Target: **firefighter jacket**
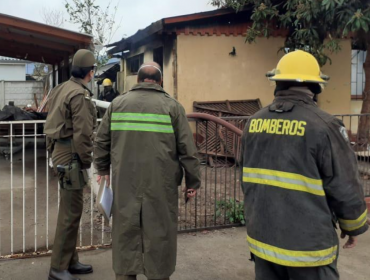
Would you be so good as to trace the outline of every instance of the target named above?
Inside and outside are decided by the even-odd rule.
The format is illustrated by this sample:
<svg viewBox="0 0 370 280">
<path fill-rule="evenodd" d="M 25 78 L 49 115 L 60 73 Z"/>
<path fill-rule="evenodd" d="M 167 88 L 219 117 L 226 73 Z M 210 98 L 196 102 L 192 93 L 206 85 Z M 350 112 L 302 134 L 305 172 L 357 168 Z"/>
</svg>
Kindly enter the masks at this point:
<svg viewBox="0 0 370 280">
<path fill-rule="evenodd" d="M 108 92 L 104 92 L 106 91 L 101 92 L 98 98 L 98 100 L 109 102 L 111 102 L 119 95 L 118 92 L 116 92 L 113 88 Z"/>
<path fill-rule="evenodd" d="M 47 135 L 48 148 L 50 152 L 53 141 L 60 139 L 65 139 L 69 138 L 73 140 L 74 147 L 81 161 L 83 169 L 90 168 L 92 161 L 92 155 L 93 147 L 92 140 L 94 128 L 96 127 L 96 111 L 95 106 L 91 100 L 92 93 L 91 93 L 86 84 L 82 79 L 72 77 L 70 80 L 55 87 L 50 94 L 49 101 L 49 111 L 44 129 L 44 133 Z"/>
<path fill-rule="evenodd" d="M 335 117 L 320 110 L 308 95 L 298 90 L 278 91 L 274 104 L 261 110 L 251 118 L 245 128 L 242 140 L 242 161 L 243 165 L 242 178 L 242 187 L 245 197 L 245 214 L 247 230 L 247 239 L 251 252 L 258 257 L 280 265 L 292 267 L 314 267 L 328 265 L 336 260 L 338 252 L 338 239 L 335 229 L 337 220 L 342 231 L 349 236 L 356 236 L 365 232 L 369 228 L 366 223 L 367 213 L 362 186 L 359 180 L 356 156 L 352 150 L 343 123 Z"/>
<path fill-rule="evenodd" d="M 125 275 L 133 275 L 144 274 L 150 279 L 160 279 L 169 277 L 175 271 L 177 246 L 178 196 L 178 187 L 181 183 L 184 171 L 186 187 L 196 189 L 200 188 L 200 168 L 199 161 L 196 157 L 196 149 L 193 138 L 184 109 L 179 103 L 168 95 L 159 85 L 148 83 L 140 83 L 129 92 L 114 99 L 107 111 L 99 127 L 94 146 L 94 165 L 100 175 L 108 175 L 112 164 L 112 186 L 114 197 L 112 212 L 113 218 L 112 240 L 113 256 L 113 267 L 116 274 Z"/>
</svg>

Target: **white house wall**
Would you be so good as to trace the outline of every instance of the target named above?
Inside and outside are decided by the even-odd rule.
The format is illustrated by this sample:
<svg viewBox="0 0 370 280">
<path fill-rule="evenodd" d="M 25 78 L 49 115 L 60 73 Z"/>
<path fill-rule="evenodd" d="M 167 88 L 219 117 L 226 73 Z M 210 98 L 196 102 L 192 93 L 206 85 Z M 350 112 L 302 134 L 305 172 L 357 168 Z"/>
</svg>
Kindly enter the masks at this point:
<svg viewBox="0 0 370 280">
<path fill-rule="evenodd" d="M 25 81 L 26 79 L 26 69 L 25 64 L 0 64 L 0 81 Z"/>
</svg>

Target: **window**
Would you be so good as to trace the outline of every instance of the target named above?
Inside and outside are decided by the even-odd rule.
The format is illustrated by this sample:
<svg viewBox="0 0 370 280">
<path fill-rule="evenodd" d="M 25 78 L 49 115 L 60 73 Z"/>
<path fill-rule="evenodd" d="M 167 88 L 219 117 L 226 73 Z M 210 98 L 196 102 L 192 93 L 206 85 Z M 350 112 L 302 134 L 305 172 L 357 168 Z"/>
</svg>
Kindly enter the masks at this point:
<svg viewBox="0 0 370 280">
<path fill-rule="evenodd" d="M 144 60 L 144 54 L 140 54 L 140 55 L 135 56 L 127 59 L 127 68 L 128 74 L 132 75 L 136 75 L 137 74 L 140 67 L 143 64 Z"/>
<path fill-rule="evenodd" d="M 352 56 L 351 77 L 351 95 L 352 99 L 357 99 L 361 100 L 362 98 L 363 91 L 365 87 L 365 75 L 363 67 L 366 57 L 366 53 L 365 51 L 357 50 L 352 50 Z"/>
</svg>

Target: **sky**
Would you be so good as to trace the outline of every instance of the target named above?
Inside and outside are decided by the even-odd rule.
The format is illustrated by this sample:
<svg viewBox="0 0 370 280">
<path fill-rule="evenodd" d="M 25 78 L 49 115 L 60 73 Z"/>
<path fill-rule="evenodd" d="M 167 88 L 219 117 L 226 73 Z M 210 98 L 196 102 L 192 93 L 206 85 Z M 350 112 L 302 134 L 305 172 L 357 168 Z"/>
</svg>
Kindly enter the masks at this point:
<svg viewBox="0 0 370 280">
<path fill-rule="evenodd" d="M 114 36 L 111 42 L 119 41 L 123 38 L 134 34 L 138 29 L 142 29 L 154 22 L 163 18 L 212 10 L 216 8 L 209 4 L 210 0 L 122 0 L 112 0 L 112 3 L 118 6 L 116 22 L 122 22 Z M 65 13 L 64 17 L 67 21 L 69 18 L 64 6 L 65 0 L 0 0 L 0 13 L 6 14 L 26 19 L 43 23 L 42 10 L 45 9 L 58 10 Z M 78 31 L 78 27 L 68 22 L 64 22 L 63 28 Z M 104 9 L 110 1 L 108 0 L 96 0 L 94 1 Z"/>
</svg>

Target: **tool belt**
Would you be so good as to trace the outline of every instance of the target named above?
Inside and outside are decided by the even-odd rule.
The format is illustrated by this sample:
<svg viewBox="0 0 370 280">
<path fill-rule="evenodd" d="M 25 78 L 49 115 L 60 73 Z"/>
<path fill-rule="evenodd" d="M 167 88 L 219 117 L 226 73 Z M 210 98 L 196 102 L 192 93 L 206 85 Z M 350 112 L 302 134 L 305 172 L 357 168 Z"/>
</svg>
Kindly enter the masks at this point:
<svg viewBox="0 0 370 280">
<path fill-rule="evenodd" d="M 88 185 L 89 181 L 88 175 L 86 170 L 81 170 L 81 163 L 79 158 L 76 152 L 73 143 L 73 141 L 70 137 L 65 139 L 59 139 L 55 142 L 60 142 L 66 144 L 70 144 L 72 148 L 72 152 L 71 159 L 70 163 L 66 165 L 58 165 L 57 170 L 59 179 L 60 187 L 67 190 L 81 190 Z"/>
</svg>

